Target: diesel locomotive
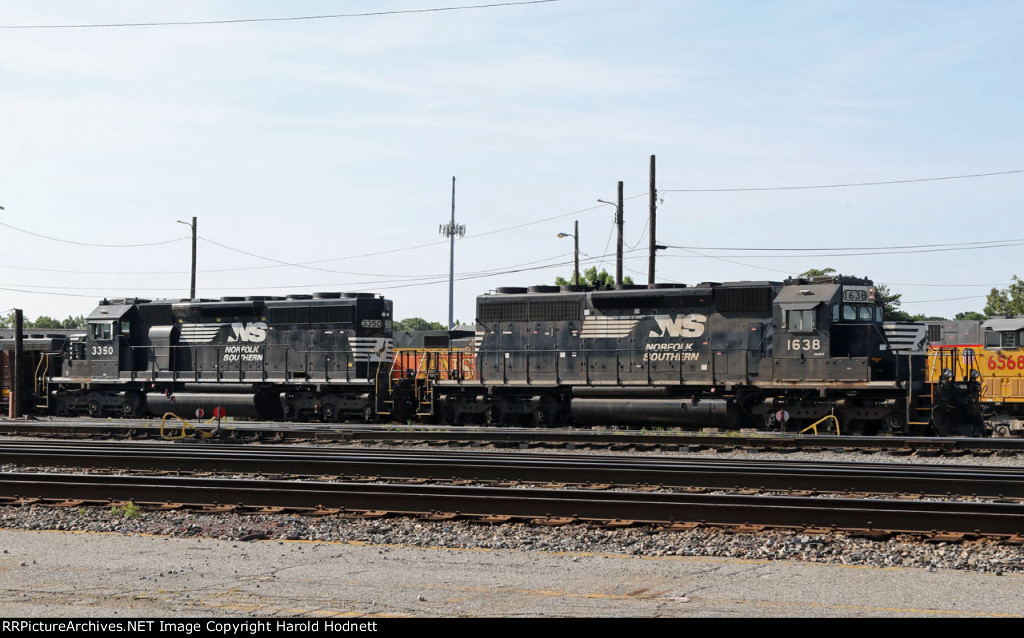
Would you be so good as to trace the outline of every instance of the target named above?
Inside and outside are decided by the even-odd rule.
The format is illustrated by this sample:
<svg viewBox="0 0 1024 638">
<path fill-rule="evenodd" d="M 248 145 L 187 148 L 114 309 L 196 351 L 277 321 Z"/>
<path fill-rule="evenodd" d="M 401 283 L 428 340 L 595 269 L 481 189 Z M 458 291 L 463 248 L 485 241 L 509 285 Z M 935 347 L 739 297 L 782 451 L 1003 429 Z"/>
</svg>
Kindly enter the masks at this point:
<svg viewBox="0 0 1024 638">
<path fill-rule="evenodd" d="M 122 416 L 213 414 L 218 408 L 228 416 L 270 419 L 319 419 L 331 421 L 347 418 L 374 419 L 381 377 L 390 361 L 392 346 L 392 302 L 370 293 L 323 293 L 284 297 L 227 297 L 217 300 L 155 301 L 140 299 L 104 300 L 86 319 L 86 332 L 70 336 L 58 370 L 45 379 L 51 408 L 57 415 Z"/>
<path fill-rule="evenodd" d="M 772 282 L 701 283 L 695 286 L 665 285 L 609 290 L 539 287 L 528 289 L 504 288 L 478 299 L 474 378 L 439 379 L 434 392 L 446 418 L 455 422 L 487 420 L 494 423 L 667 425 L 802 429 L 824 421 L 844 433 L 943 434 L 981 435 L 976 380 L 945 367 L 935 383 L 927 383 L 927 370 L 943 363 L 916 344 L 906 343 L 904 326 L 883 323 L 883 302 L 870 280 L 851 277 L 819 277 Z"/>
<path fill-rule="evenodd" d="M 981 435 L 978 379 L 961 366 L 949 365 L 957 347 L 937 355 L 906 339 L 907 327 L 883 323 L 883 303 L 871 280 L 840 275 L 771 281 L 623 286 L 612 289 L 543 286 L 501 289 L 478 297 L 475 333 L 394 336 L 391 301 L 375 294 L 349 293 L 172 301 L 135 299 L 104 300 L 87 318 L 86 330 L 68 336 L 62 347 L 39 360 L 35 382 L 38 402 L 58 415 L 123 416 L 215 414 L 264 419 L 556 425 L 597 424 L 798 430 L 819 425 L 845 433 Z"/>
</svg>

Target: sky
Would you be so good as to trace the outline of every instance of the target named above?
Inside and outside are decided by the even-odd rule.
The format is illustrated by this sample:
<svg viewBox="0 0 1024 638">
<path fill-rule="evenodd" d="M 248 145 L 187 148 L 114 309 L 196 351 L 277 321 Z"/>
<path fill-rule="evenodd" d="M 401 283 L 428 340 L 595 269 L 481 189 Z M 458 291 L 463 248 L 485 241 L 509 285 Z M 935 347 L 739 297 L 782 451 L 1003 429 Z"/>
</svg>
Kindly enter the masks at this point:
<svg viewBox="0 0 1024 638">
<path fill-rule="evenodd" d="M 553 0 L 531 3 L 446 0 L 181 0 L 165 3 L 118 0 L 2 0 L 0 12 L 0 309 L 21 308 L 28 317 L 87 315 L 102 297 L 188 298 L 192 217 L 197 218 L 197 296 L 281 295 L 327 291 L 377 292 L 393 300 L 395 317 L 448 321 L 449 242 L 438 231 L 454 215 L 467 234 L 455 241 L 455 319 L 473 322 L 476 296 L 503 286 L 549 284 L 572 273 L 573 223 L 579 221 L 581 264 L 615 271 L 614 205 L 619 180 L 625 184 L 625 274 L 646 283 L 650 156 L 656 156 L 657 208 L 657 282 L 776 281 L 817 267 L 870 278 L 901 294 L 904 311 L 943 316 L 983 308 L 987 293 L 1021 275 L 1024 112 L 1024 4 L 1018 1 L 888 0 Z"/>
</svg>

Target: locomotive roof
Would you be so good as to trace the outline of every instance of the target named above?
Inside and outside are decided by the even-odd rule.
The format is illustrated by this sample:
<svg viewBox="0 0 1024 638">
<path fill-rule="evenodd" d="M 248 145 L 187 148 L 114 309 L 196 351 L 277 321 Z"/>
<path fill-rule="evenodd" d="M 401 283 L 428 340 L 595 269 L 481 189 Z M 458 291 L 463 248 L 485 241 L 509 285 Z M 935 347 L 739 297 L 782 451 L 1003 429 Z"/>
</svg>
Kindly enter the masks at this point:
<svg viewBox="0 0 1024 638">
<path fill-rule="evenodd" d="M 1003 331 L 1014 331 L 1024 329 L 1024 317 L 1003 317 L 988 320 L 982 323 L 982 330 Z"/>
<path fill-rule="evenodd" d="M 789 285 L 784 287 L 775 300 L 777 303 L 794 304 L 806 304 L 809 308 L 820 303 L 829 302 L 833 299 L 840 288 L 840 284 L 828 283 L 817 284 Z"/>
<path fill-rule="evenodd" d="M 111 320 L 120 319 L 136 306 L 132 304 L 108 303 L 100 305 L 89 314 L 86 318 L 87 321 L 98 320 Z"/>
<path fill-rule="evenodd" d="M 716 289 L 725 288 L 757 288 L 782 286 L 781 282 L 764 280 L 760 281 L 710 282 L 702 282 L 693 286 L 682 284 L 625 285 L 608 288 L 595 288 L 587 286 L 533 286 L 529 288 L 521 287 L 506 287 L 478 296 L 478 300 L 486 302 L 497 302 L 503 299 L 526 296 L 536 299 L 547 297 L 554 298 L 577 298 L 589 295 L 596 298 L 615 298 L 642 297 L 653 295 L 681 296 L 705 295 Z"/>
</svg>

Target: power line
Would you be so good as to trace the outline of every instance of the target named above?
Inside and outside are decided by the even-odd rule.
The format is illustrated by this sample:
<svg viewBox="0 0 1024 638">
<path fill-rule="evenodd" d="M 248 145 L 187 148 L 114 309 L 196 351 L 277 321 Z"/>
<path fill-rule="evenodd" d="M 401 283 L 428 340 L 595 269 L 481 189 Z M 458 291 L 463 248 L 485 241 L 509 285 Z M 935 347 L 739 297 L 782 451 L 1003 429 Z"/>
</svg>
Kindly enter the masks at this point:
<svg viewBox="0 0 1024 638">
<path fill-rule="evenodd" d="M 216 25 L 248 23 L 298 21 L 387 16 L 392 15 L 432 13 L 484 9 L 542 4 L 558 2 L 563 0 L 522 0 L 524 1 L 461 6 L 453 6 L 421 9 L 399 10 L 345 14 L 333 14 L 289 17 L 207 20 L 157 22 L 46 25 L 0 25 L 0 29 L 65 29 L 176 26 Z"/>
<path fill-rule="evenodd" d="M 0 226 L 8 228 L 12 230 L 47 240 L 63 243 L 89 247 L 112 248 L 126 248 L 149 247 L 173 243 L 187 239 L 191 237 L 184 237 L 156 242 L 133 244 L 108 244 L 81 242 L 53 237 L 36 233 L 15 227 L 6 223 L 0 222 Z"/>
<path fill-rule="evenodd" d="M 1010 242 L 1024 242 L 1024 238 L 1016 238 L 1012 239 L 988 240 L 982 241 L 894 246 L 863 246 L 828 248 L 817 247 L 813 248 L 801 248 L 797 247 L 781 248 L 748 247 L 669 246 L 673 248 L 690 249 L 735 251 L 768 252 L 834 251 L 867 250 L 891 250 L 914 249 L 968 246 L 979 246 L 987 244 L 1002 244 Z"/>
<path fill-rule="evenodd" d="M 912 301 L 900 301 L 901 305 L 908 304 L 929 303 L 933 303 L 953 301 L 958 301 L 972 299 L 984 299 L 988 296 L 980 295 L 975 296 L 969 296 L 953 298 L 924 300 Z"/>
<path fill-rule="evenodd" d="M 1014 240 L 1004 243 L 976 246 L 966 246 L 947 248 L 939 248 L 915 250 L 885 250 L 858 252 L 825 253 L 790 255 L 742 255 L 746 258 L 767 259 L 787 259 L 812 257 L 819 258 L 828 258 L 858 256 L 895 255 L 964 251 L 1017 246 L 1023 244 L 1024 240 Z M 693 252 L 691 248 L 679 246 L 669 246 L 669 247 L 686 251 Z M 708 255 L 700 255 L 704 257 L 718 258 L 718 256 Z M 670 258 L 676 258 L 676 255 L 664 255 Z"/>
<path fill-rule="evenodd" d="M 914 183 L 977 178 L 999 176 L 1024 173 L 1024 169 L 998 172 L 928 178 L 854 183 L 819 185 L 801 186 L 757 187 L 743 187 L 712 189 L 660 189 L 660 192 L 679 192 L 698 193 L 731 192 L 771 191 L 794 190 L 828 189 L 837 188 L 862 187 Z"/>
</svg>

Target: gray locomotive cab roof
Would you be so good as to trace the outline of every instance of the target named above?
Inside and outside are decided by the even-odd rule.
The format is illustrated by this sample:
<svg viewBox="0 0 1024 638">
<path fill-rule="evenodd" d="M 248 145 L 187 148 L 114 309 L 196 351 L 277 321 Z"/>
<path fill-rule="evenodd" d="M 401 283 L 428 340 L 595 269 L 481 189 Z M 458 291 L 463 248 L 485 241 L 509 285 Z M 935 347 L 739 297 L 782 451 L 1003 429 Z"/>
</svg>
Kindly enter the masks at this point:
<svg viewBox="0 0 1024 638">
<path fill-rule="evenodd" d="M 136 306 L 129 304 L 104 304 L 97 307 L 85 320 L 90 321 L 115 320 L 120 319 Z"/>
<path fill-rule="evenodd" d="M 1000 332 L 1015 331 L 1024 329 L 1024 317 L 1016 317 L 1008 318 L 1005 317 L 1001 318 L 996 318 L 988 320 L 982 323 L 982 329 L 996 331 Z"/>
<path fill-rule="evenodd" d="M 830 302 L 835 299 L 840 289 L 840 285 L 831 283 L 827 284 L 808 284 L 786 285 L 775 299 L 776 303 L 785 304 L 787 308 L 797 309 L 794 304 L 811 304 L 805 308 L 798 309 L 808 309 L 824 302 Z"/>
</svg>

